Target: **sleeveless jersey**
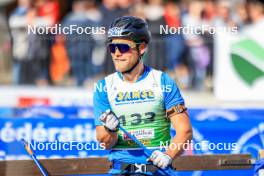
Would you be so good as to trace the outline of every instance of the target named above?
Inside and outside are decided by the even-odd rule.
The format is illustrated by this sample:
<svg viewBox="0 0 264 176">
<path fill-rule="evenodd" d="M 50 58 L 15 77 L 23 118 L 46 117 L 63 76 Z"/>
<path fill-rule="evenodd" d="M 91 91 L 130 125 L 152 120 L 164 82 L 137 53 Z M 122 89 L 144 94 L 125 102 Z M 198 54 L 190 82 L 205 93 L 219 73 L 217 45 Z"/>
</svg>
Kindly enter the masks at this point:
<svg viewBox="0 0 264 176">
<path fill-rule="evenodd" d="M 166 114 L 164 106 L 163 88 L 161 84 L 161 78 L 162 72 L 154 69 L 151 69 L 148 75 L 142 80 L 138 82 L 130 83 L 123 81 L 120 77 L 117 72 L 110 75 L 105 78 L 107 93 L 108 100 L 112 110 L 119 119 L 120 123 L 128 132 L 132 134 L 143 143 L 146 147 L 151 148 L 155 148 L 160 146 L 160 142 L 166 143 L 170 141 L 170 121 L 166 118 Z M 138 146 L 119 129 L 118 136 L 118 141 L 113 149 L 124 149 L 129 150 L 138 148 Z"/>
</svg>

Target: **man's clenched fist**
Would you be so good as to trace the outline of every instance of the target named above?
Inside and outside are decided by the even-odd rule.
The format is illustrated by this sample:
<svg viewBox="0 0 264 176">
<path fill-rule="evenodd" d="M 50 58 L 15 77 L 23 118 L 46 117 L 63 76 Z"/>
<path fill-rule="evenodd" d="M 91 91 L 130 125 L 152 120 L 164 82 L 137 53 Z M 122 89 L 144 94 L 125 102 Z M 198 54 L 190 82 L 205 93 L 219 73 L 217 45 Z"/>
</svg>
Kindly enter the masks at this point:
<svg viewBox="0 0 264 176">
<path fill-rule="evenodd" d="M 110 109 L 107 110 L 107 111 L 100 116 L 100 120 L 104 123 L 104 126 L 112 132 L 116 132 L 118 129 L 119 121 L 118 119 L 113 112 L 112 113 Z"/>
<path fill-rule="evenodd" d="M 158 150 L 155 150 L 152 154 L 148 160 L 149 162 L 149 160 L 153 162 L 153 164 L 163 169 L 164 169 L 172 163 L 172 161 L 171 157 L 164 153 Z"/>
</svg>

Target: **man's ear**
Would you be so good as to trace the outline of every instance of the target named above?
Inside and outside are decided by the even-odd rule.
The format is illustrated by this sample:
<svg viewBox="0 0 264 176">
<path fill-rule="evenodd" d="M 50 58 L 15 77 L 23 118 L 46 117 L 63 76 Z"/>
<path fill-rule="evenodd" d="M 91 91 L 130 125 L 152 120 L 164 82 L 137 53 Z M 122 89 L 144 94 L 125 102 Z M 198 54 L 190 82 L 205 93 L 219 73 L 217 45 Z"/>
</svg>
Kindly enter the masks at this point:
<svg viewBox="0 0 264 176">
<path fill-rule="evenodd" d="M 145 42 L 144 42 L 140 44 L 139 47 L 140 54 L 141 56 L 145 53 L 147 46 Z"/>
</svg>

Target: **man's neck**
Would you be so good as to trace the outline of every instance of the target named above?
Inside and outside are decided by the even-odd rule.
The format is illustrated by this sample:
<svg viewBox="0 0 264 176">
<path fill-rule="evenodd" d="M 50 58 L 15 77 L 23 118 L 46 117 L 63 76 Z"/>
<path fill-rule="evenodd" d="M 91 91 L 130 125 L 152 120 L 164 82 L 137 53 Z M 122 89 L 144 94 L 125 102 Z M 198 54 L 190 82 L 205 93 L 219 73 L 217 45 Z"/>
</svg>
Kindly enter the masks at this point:
<svg viewBox="0 0 264 176">
<path fill-rule="evenodd" d="M 141 62 L 129 73 L 122 74 L 123 78 L 124 81 L 133 83 L 134 81 L 135 83 L 144 72 L 144 64 Z"/>
<path fill-rule="evenodd" d="M 255 18 L 253 21 L 255 23 L 257 23 L 263 19 L 264 19 L 264 15 L 260 15 L 256 17 Z"/>
</svg>

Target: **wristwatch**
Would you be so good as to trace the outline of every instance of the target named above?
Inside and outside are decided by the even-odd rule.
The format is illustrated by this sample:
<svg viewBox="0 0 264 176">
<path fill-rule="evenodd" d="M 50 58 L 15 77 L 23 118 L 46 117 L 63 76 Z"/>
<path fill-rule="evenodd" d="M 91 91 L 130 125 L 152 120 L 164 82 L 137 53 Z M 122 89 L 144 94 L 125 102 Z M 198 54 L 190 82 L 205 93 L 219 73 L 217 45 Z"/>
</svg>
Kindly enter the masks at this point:
<svg viewBox="0 0 264 176">
<path fill-rule="evenodd" d="M 112 130 L 105 126 L 104 125 L 105 130 L 112 133 L 116 132 L 120 129 L 117 127 L 116 129 Z"/>
</svg>

